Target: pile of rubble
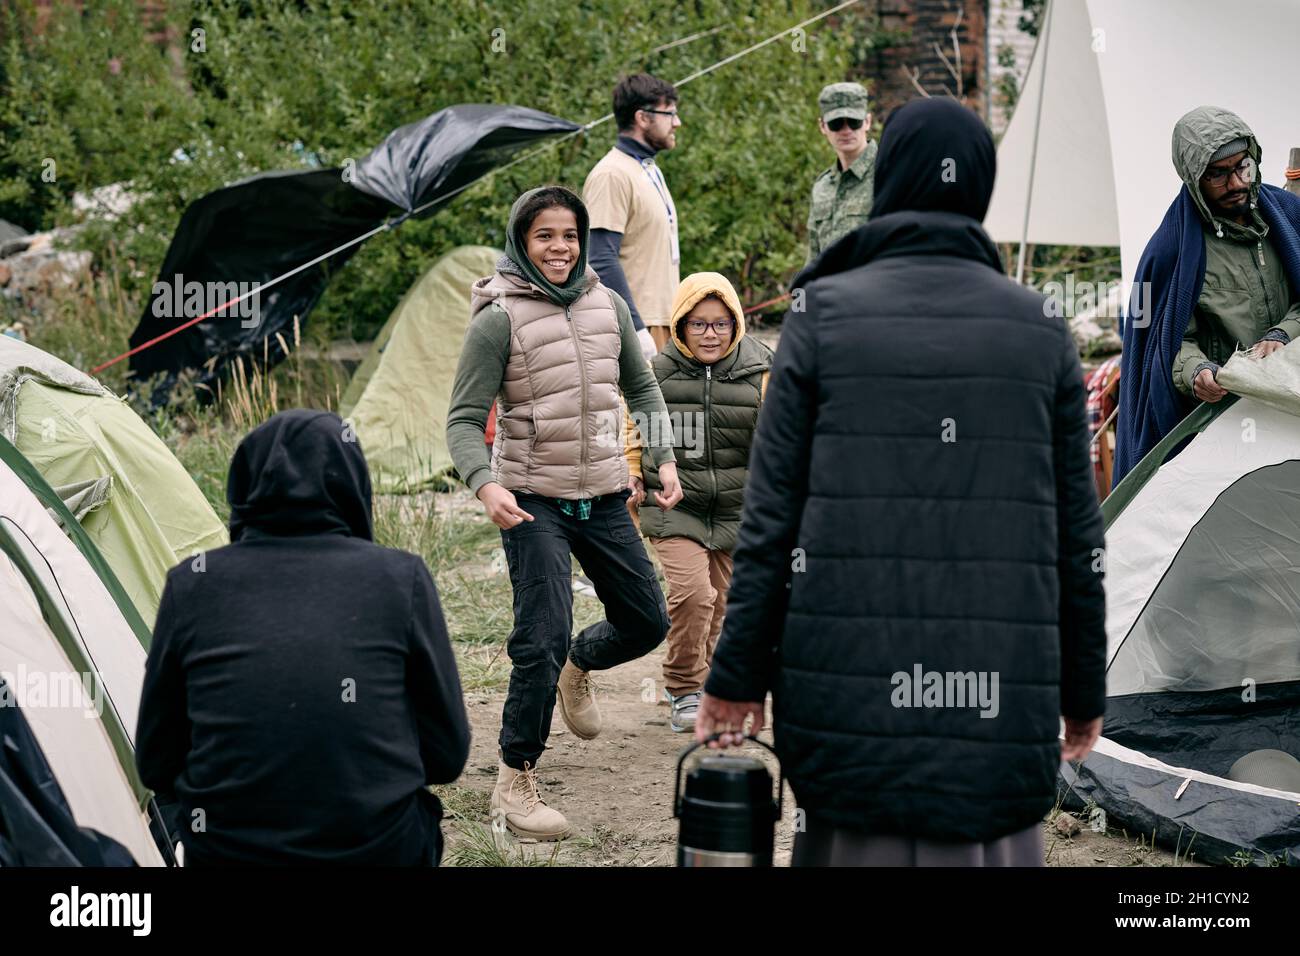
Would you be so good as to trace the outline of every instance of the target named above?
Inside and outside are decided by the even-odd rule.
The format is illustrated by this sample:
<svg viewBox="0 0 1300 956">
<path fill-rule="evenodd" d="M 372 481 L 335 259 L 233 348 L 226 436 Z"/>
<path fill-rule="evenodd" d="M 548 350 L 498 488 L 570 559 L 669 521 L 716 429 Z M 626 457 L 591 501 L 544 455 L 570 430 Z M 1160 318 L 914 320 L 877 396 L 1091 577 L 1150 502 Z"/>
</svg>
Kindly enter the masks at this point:
<svg viewBox="0 0 1300 956">
<path fill-rule="evenodd" d="M 0 331 L 15 334 L 12 322 L 18 325 L 17 333 L 21 338 L 23 320 L 40 314 L 43 301 L 54 292 L 76 286 L 90 276 L 92 253 L 76 249 L 74 240 L 81 226 L 76 225 L 30 234 L 20 227 L 0 218 Z M 85 193 L 79 192 L 73 195 L 73 211 L 79 223 L 91 217 L 109 221 L 116 220 L 129 210 L 137 198 L 126 183 L 114 183 Z"/>
<path fill-rule="evenodd" d="M 0 296 L 28 305 L 34 304 L 34 300 L 57 289 L 74 286 L 88 275 L 92 257 L 90 252 L 55 248 L 70 239 L 76 230 L 56 229 L 45 232 L 30 234 L 4 220 L 0 220 Z"/>
</svg>

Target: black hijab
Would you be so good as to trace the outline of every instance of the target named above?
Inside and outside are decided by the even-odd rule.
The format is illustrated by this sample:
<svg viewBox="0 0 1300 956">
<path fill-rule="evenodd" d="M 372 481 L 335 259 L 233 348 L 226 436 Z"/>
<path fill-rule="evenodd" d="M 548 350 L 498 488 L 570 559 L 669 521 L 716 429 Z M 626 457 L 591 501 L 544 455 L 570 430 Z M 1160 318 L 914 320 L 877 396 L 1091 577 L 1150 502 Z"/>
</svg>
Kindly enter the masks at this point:
<svg viewBox="0 0 1300 956">
<path fill-rule="evenodd" d="M 332 412 L 297 409 L 279 413 L 249 433 L 237 448 L 230 469 L 226 494 L 231 507 L 230 534 L 232 542 L 253 537 L 339 533 L 372 541 L 371 483 L 364 456 L 353 430 Z"/>
<path fill-rule="evenodd" d="M 869 218 L 874 219 L 902 210 L 951 212 L 982 222 L 990 203 L 996 170 L 996 150 L 989 130 L 974 112 L 949 98 L 921 98 L 909 102 L 891 113 L 883 129 L 875 164 L 873 204 Z"/>
</svg>

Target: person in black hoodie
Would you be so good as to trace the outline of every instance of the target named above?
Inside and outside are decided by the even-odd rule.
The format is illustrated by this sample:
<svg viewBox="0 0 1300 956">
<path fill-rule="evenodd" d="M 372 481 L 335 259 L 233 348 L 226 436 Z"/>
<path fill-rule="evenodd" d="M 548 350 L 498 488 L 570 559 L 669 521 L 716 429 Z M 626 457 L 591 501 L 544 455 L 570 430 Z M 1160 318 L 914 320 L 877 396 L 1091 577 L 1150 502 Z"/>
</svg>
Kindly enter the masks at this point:
<svg viewBox="0 0 1300 956">
<path fill-rule="evenodd" d="M 978 116 L 948 99 L 925 99 L 900 107 L 882 130 L 870 221 L 831 246 L 796 281 L 806 306 L 787 315 L 755 438 L 725 621 L 697 721 L 697 739 L 736 744 L 747 718 L 762 726 L 764 696 L 772 690 L 776 749 L 807 821 L 794 846 L 795 864 L 1043 865 L 1041 820 L 1053 805 L 1059 760 L 1085 758 L 1100 732 L 1105 699 L 1103 525 L 1091 479 L 1083 383 L 1078 352 L 1064 323 L 1045 314 L 1043 297 L 1006 279 L 995 247 L 981 226 L 994 182 L 996 148 Z"/>
<path fill-rule="evenodd" d="M 294 410 L 278 414 L 251 432 L 236 450 L 228 478 L 231 544 L 183 563 L 169 572 L 147 661 L 136 743 L 140 778 L 161 797 L 179 805 L 186 864 L 436 864 L 441 855 L 441 806 L 425 786 L 456 780 L 467 761 L 470 734 L 457 671 L 434 583 L 421 557 L 373 544 L 370 481 L 363 453 L 352 431 L 332 412 Z"/>
</svg>

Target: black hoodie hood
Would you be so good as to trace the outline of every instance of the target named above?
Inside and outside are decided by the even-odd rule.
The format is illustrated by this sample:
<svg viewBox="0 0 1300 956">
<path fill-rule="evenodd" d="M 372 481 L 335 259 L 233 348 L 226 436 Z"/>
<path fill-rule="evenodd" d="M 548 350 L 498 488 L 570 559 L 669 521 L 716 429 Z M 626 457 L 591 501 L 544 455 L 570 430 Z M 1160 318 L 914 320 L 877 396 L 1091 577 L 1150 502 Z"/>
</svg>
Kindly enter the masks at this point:
<svg viewBox="0 0 1300 956">
<path fill-rule="evenodd" d="M 335 533 L 372 540 L 371 483 L 366 462 L 354 431 L 332 412 L 297 409 L 277 414 L 248 434 L 236 450 L 229 472 L 227 498 L 231 507 L 230 534 L 231 542 L 266 536 L 297 536 Z"/>
<path fill-rule="evenodd" d="M 949 99 L 916 99 L 893 111 L 884 127 L 875 166 L 874 197 L 869 222 L 836 241 L 795 278 L 791 288 L 800 287 L 817 278 L 842 272 L 881 257 L 899 255 L 944 255 L 973 258 L 1001 271 L 1002 264 L 996 247 L 980 225 L 991 199 L 996 169 L 996 150 L 989 130 L 974 112 Z"/>
</svg>

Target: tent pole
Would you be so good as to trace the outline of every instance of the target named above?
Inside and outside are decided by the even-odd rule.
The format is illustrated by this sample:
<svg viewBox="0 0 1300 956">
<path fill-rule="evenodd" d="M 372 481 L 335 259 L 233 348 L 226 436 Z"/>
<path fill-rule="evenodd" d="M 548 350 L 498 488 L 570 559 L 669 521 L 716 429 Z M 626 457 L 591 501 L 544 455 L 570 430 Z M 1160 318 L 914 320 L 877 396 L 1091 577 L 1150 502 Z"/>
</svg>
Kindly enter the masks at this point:
<svg viewBox="0 0 1300 956">
<path fill-rule="evenodd" d="M 1054 4 L 1053 0 L 1047 0 L 1044 15 L 1044 23 L 1040 42 L 1042 46 L 1042 67 L 1039 94 L 1036 108 L 1026 200 L 1018 260 L 1016 280 L 1021 285 L 1024 281 L 1025 263 L 1030 213 L 1035 175 L 1042 107 L 1045 94 L 1050 36 L 1051 15 Z"/>
</svg>

